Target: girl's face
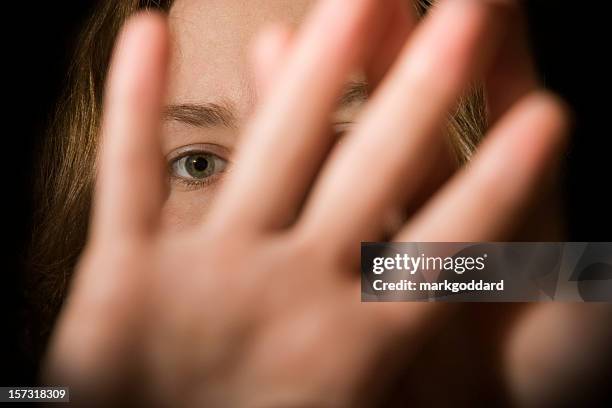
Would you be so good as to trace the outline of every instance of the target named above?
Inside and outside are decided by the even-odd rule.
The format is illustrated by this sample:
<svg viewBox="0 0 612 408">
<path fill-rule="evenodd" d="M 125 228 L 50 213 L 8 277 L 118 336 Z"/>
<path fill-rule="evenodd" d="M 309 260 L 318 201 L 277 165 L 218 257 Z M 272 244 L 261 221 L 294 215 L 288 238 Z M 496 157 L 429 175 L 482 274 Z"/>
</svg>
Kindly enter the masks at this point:
<svg viewBox="0 0 612 408">
<path fill-rule="evenodd" d="M 257 35 L 265 26 L 275 22 L 283 22 L 295 27 L 301 22 L 314 0 L 275 0 L 263 1 L 229 0 L 177 0 L 170 13 L 169 22 L 172 35 L 172 57 L 170 71 L 170 83 L 163 129 L 163 152 L 167 160 L 171 183 L 170 194 L 164 209 L 164 223 L 167 228 L 180 229 L 200 223 L 206 214 L 216 190 L 233 158 L 233 153 L 245 122 L 257 103 L 258 91 L 252 72 L 251 46 Z M 360 100 L 340 106 L 333 120 L 339 127 L 352 121 Z"/>
</svg>

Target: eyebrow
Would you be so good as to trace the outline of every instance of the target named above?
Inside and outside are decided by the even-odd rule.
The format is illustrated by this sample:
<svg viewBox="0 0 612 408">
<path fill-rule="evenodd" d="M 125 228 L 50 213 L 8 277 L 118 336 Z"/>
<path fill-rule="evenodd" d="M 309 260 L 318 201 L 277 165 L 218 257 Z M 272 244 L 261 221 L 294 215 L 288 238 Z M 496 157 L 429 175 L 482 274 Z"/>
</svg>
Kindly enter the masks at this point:
<svg viewBox="0 0 612 408">
<path fill-rule="evenodd" d="M 364 81 L 351 81 L 346 86 L 342 95 L 339 100 L 339 105 L 341 108 L 350 106 L 356 103 L 360 103 L 364 102 L 368 99 L 369 95 L 369 84 Z"/>
<path fill-rule="evenodd" d="M 205 128 L 219 126 L 230 128 L 236 127 L 236 119 L 233 107 L 229 104 L 203 103 L 186 103 L 182 104 L 171 105 L 166 108 L 164 116 L 166 121 L 177 121 L 192 126 Z"/>
<path fill-rule="evenodd" d="M 229 103 L 181 103 L 167 106 L 164 113 L 164 119 L 167 121 L 174 121 L 186 124 L 194 127 L 205 128 L 218 127 L 237 128 L 237 120 L 234 107 Z M 369 87 L 367 83 L 362 81 L 352 81 L 347 84 L 342 95 L 339 100 L 339 104 L 340 108 L 346 108 L 358 103 L 364 102 L 368 98 L 369 92 Z"/>
</svg>

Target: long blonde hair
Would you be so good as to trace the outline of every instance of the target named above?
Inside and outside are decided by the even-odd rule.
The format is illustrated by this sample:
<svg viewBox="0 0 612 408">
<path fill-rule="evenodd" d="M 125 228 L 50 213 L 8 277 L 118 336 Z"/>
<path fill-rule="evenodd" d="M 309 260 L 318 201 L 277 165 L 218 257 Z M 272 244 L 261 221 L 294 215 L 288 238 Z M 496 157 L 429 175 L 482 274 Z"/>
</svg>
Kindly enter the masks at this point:
<svg viewBox="0 0 612 408">
<path fill-rule="evenodd" d="M 55 116 L 41 150 L 41 165 L 37 179 L 33 235 L 29 260 L 28 293 L 30 308 L 30 328 L 27 339 L 35 356 L 39 356 L 43 349 L 55 318 L 61 306 L 74 266 L 85 243 L 94 177 L 105 78 L 114 43 L 120 28 L 130 15 L 139 10 L 148 9 L 169 10 L 172 0 L 103 0 L 87 23 L 80 39 L 68 77 L 68 86 L 58 105 Z M 477 91 L 460 100 L 456 113 L 449 117 L 448 131 L 459 161 L 468 160 L 483 133 L 485 125 L 485 105 L 482 92 Z M 431 0 L 420 0 L 417 6 L 419 13 L 424 14 Z"/>
</svg>

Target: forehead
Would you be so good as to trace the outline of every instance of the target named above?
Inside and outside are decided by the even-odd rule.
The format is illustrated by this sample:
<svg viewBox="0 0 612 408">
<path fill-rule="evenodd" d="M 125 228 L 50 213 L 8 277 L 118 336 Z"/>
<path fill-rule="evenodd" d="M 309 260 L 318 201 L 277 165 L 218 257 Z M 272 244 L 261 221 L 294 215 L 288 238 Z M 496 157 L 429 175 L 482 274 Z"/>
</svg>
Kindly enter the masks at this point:
<svg viewBox="0 0 612 408">
<path fill-rule="evenodd" d="M 177 0 L 170 11 L 169 22 L 172 35 L 172 58 L 170 74 L 170 91 L 169 98 L 171 103 L 196 102 L 231 102 L 239 111 L 247 109 L 252 100 L 253 84 L 249 59 L 250 47 L 257 33 L 268 24 L 281 21 L 297 26 L 314 0 Z"/>
</svg>

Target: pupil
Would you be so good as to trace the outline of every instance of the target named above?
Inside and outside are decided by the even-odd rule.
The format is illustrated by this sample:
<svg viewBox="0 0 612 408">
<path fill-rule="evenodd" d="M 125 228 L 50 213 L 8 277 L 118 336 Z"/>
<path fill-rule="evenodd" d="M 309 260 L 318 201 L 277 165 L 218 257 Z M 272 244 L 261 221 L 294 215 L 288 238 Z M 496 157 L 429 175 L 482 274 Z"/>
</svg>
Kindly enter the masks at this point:
<svg viewBox="0 0 612 408">
<path fill-rule="evenodd" d="M 209 161 L 204 157 L 200 156 L 192 160 L 192 164 L 194 169 L 199 172 L 203 172 L 207 170 L 209 166 Z"/>
</svg>

